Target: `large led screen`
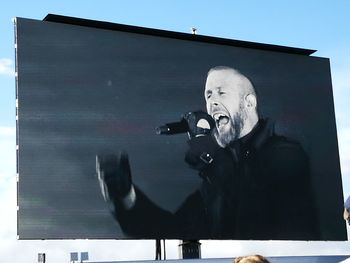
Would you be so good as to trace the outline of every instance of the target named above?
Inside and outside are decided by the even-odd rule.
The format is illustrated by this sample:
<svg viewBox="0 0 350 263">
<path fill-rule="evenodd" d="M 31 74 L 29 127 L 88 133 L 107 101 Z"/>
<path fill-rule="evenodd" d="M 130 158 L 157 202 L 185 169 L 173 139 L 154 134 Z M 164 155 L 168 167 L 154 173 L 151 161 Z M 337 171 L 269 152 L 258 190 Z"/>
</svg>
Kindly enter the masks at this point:
<svg viewBox="0 0 350 263">
<path fill-rule="evenodd" d="M 181 239 L 290 240 L 346 240 L 346 230 L 342 215 L 343 207 L 342 190 L 329 60 L 325 58 L 310 56 L 311 51 L 156 30 L 101 22 L 61 17 L 42 21 L 20 18 L 16 19 L 18 172 L 18 234 L 21 239 Z"/>
</svg>

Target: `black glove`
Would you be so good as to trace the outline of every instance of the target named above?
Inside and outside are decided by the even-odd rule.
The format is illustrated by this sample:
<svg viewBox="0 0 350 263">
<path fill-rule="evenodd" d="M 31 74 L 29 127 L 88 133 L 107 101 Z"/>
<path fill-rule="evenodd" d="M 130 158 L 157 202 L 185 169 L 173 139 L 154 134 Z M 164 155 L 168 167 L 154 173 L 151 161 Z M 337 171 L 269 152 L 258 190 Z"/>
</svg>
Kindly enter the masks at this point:
<svg viewBox="0 0 350 263">
<path fill-rule="evenodd" d="M 235 164 L 233 160 L 232 155 L 228 149 L 220 147 L 217 143 L 215 139 L 210 135 L 202 136 L 195 138 L 190 139 L 188 142 L 189 148 L 186 153 L 185 160 L 189 165 L 192 169 L 199 171 L 199 176 L 204 179 L 211 184 L 224 189 L 228 184 L 233 176 L 235 170 Z"/>
<path fill-rule="evenodd" d="M 211 116 L 205 112 L 201 111 L 195 111 L 184 114 L 183 118 L 187 123 L 188 128 L 188 132 L 190 140 L 188 141 L 189 147 L 185 157 L 185 161 L 189 164 L 191 168 L 201 171 L 207 166 L 213 162 L 213 156 L 216 150 L 218 150 L 219 146 L 216 142 L 211 135 L 211 131 L 215 126 L 215 122 Z"/>
<path fill-rule="evenodd" d="M 213 137 L 209 135 L 203 136 L 193 138 L 188 141 L 189 148 L 186 153 L 185 160 L 193 170 L 194 169 L 199 171 L 203 171 L 206 168 L 210 166 L 214 161 L 214 157 L 216 154 L 216 152 L 220 150 L 220 146 L 218 145 Z"/>
<path fill-rule="evenodd" d="M 97 155 L 96 158 L 96 169 L 98 178 L 103 196 L 106 201 L 117 201 L 123 199 L 130 192 L 132 185 L 131 173 L 130 168 L 128 156 L 126 152 L 122 152 L 118 155 L 113 154 Z"/>
<path fill-rule="evenodd" d="M 193 138 L 205 135 L 210 135 L 211 131 L 215 126 L 215 122 L 213 118 L 210 115 L 203 111 L 194 111 L 192 112 L 188 112 L 184 114 L 183 119 L 187 122 L 188 128 L 188 132 L 189 138 Z"/>
</svg>

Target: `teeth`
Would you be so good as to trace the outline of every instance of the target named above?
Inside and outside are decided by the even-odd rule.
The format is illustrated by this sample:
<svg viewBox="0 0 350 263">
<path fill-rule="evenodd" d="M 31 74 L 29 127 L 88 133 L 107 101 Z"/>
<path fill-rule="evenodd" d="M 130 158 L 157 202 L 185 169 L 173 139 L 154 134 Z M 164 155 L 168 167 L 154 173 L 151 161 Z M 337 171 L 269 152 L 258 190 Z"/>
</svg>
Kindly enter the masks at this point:
<svg viewBox="0 0 350 263">
<path fill-rule="evenodd" d="M 221 113 L 217 113 L 213 115 L 213 117 L 215 121 L 220 121 L 218 120 L 222 117 L 226 117 L 227 116 Z"/>
</svg>

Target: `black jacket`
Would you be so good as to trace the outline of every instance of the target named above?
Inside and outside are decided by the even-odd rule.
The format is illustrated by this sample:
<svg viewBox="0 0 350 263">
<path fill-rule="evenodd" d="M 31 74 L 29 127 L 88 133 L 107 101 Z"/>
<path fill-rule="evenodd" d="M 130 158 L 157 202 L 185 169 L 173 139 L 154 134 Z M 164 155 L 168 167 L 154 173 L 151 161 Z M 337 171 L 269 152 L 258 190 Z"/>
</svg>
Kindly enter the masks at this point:
<svg viewBox="0 0 350 263">
<path fill-rule="evenodd" d="M 260 120 L 257 126 L 246 136 L 236 141 L 226 148 L 220 148 L 211 136 L 204 136 L 190 140 L 190 148 L 186 158 L 187 162 L 197 169 L 203 180 L 198 190 L 191 194 L 183 203 L 175 213 L 171 213 L 158 207 L 136 187 L 137 200 L 134 207 L 130 210 L 125 210 L 116 200 L 115 205 L 115 215 L 125 233 L 132 238 L 183 239 L 236 239 L 245 240 L 249 239 L 262 240 L 321 240 L 318 224 L 318 217 L 315 209 L 310 178 L 308 158 L 299 143 L 290 140 L 285 137 L 276 135 L 272 126 L 268 121 Z M 204 166 L 199 157 L 204 153 L 208 153 L 213 160 L 210 164 Z"/>
</svg>

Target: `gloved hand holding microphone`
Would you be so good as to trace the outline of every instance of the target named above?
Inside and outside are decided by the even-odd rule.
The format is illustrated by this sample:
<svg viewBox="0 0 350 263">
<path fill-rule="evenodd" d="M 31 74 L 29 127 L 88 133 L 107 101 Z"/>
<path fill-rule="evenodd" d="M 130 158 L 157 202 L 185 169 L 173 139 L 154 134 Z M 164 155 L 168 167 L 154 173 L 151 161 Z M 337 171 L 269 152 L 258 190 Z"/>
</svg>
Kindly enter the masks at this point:
<svg viewBox="0 0 350 263">
<path fill-rule="evenodd" d="M 203 111 L 191 111 L 184 114 L 182 118 L 179 122 L 169 123 L 164 125 L 157 128 L 157 134 L 172 135 L 172 134 L 183 133 L 187 132 L 189 138 L 188 142 L 189 148 L 186 154 L 185 159 L 186 163 L 190 165 L 190 167 L 199 171 L 202 171 L 214 161 L 213 157 L 216 151 L 220 148 L 213 137 L 211 135 L 212 130 L 215 126 L 215 122 L 210 115 Z"/>
</svg>

